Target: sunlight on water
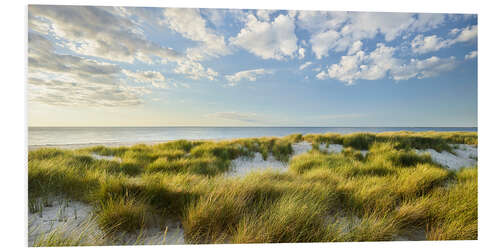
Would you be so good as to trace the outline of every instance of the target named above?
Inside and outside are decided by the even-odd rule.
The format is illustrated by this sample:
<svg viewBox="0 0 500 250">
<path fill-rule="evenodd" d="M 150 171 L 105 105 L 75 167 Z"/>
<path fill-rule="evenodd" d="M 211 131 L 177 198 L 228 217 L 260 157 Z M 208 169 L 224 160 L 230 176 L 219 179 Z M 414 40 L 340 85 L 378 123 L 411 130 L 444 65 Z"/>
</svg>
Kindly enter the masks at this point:
<svg viewBox="0 0 500 250">
<path fill-rule="evenodd" d="M 138 143 L 146 143 L 166 141 L 182 139 L 192 140 L 203 139 L 223 139 L 274 136 L 280 137 L 296 133 L 306 134 L 309 133 L 325 133 L 329 132 L 345 134 L 356 132 L 375 132 L 398 131 L 427 131 L 431 130 L 438 131 L 477 131 L 477 127 L 466 127 L 462 128 L 454 127 L 449 128 L 445 127 L 30 127 L 28 143 L 31 146 L 71 146 L 76 147 L 97 144 L 108 145 L 112 146 L 127 145 Z"/>
</svg>

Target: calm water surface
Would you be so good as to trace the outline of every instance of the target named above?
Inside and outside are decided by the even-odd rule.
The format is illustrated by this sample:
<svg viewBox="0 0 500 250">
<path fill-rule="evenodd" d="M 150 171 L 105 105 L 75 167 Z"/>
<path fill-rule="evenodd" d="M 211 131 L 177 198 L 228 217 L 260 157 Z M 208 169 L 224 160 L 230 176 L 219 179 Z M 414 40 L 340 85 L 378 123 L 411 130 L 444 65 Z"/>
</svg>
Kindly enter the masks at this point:
<svg viewBox="0 0 500 250">
<path fill-rule="evenodd" d="M 80 147 L 92 145 L 128 145 L 136 143 L 150 143 L 183 139 L 193 140 L 194 139 L 220 139 L 241 138 L 271 136 L 284 136 L 295 133 L 307 134 L 310 133 L 322 133 L 331 132 L 344 134 L 356 132 L 417 131 L 477 131 L 477 127 L 30 127 L 28 130 L 28 145 L 32 148 L 44 146 L 71 147 Z"/>
</svg>

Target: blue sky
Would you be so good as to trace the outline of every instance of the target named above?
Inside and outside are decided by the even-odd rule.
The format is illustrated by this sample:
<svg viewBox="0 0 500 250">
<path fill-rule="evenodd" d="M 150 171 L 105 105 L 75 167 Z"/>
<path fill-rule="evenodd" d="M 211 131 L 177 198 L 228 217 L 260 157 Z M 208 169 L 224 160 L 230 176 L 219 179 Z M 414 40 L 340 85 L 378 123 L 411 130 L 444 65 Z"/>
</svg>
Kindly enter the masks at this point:
<svg viewBox="0 0 500 250">
<path fill-rule="evenodd" d="M 32 6 L 28 7 L 28 122 L 30 126 L 477 126 L 477 15 L 396 13 L 201 9 L 92 7 L 76 6 Z"/>
</svg>

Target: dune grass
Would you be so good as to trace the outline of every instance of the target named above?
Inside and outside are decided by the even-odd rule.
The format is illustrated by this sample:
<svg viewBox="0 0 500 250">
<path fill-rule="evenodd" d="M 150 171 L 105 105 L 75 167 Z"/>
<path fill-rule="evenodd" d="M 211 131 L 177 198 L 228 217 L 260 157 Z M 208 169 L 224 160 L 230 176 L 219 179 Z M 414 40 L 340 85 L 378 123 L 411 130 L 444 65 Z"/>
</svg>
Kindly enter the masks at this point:
<svg viewBox="0 0 500 250">
<path fill-rule="evenodd" d="M 129 147 L 107 147 L 101 146 L 72 150 L 44 148 L 28 152 L 28 183 L 30 211 L 35 212 L 43 208 L 39 198 L 60 195 L 93 204 L 98 227 L 109 235 L 141 231 L 153 226 L 164 229 L 170 219 L 181 221 L 186 243 L 235 243 L 373 241 L 395 240 L 398 236 L 424 231 L 427 240 L 477 239 L 477 165 L 454 172 L 433 163 L 428 155 L 417 154 L 414 149 L 452 150 L 451 144 L 466 144 L 477 145 L 477 133 L 461 132 L 392 132 L 388 133 L 323 134 L 291 135 L 281 138 L 268 137 L 219 141 L 190 141 L 182 140 L 152 145 L 136 145 Z M 267 171 L 252 173 L 244 177 L 228 178 L 223 174 L 231 169 L 231 161 L 240 157 L 252 157 L 258 152 L 266 159 L 270 157 L 289 164 L 289 172 L 281 173 Z M 88 241 L 55 232 L 37 240 L 35 246 L 66 245 L 86 245 Z M 292 144 L 303 141 L 313 144 L 312 151 L 291 158 L 293 151 Z M 344 146 L 342 153 L 328 153 L 317 150 L 320 144 L 340 144 Z M 95 159 L 93 154 L 113 156 L 115 160 Z M 369 150 L 365 157 L 359 150 Z"/>
</svg>

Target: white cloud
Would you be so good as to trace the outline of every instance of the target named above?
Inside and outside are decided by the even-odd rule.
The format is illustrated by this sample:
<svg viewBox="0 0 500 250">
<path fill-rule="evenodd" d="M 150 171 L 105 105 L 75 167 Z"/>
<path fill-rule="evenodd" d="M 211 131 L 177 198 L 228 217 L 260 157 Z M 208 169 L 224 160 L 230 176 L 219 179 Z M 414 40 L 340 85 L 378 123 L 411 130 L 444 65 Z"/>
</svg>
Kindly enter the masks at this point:
<svg viewBox="0 0 500 250">
<path fill-rule="evenodd" d="M 172 49 L 160 46 L 150 41 L 145 39 L 140 28 L 129 19 L 118 14 L 116 8 L 108 7 L 80 6 L 66 6 L 30 5 L 28 8 L 31 28 L 36 31 L 41 29 L 36 20 L 43 18 L 50 27 L 50 34 L 54 35 L 63 44 L 68 48 L 79 54 L 98 57 L 114 61 L 118 61 L 131 63 L 135 60 L 143 61 L 149 63 L 153 58 L 158 57 L 165 60 L 177 60 L 182 56 Z"/>
<path fill-rule="evenodd" d="M 336 42 L 338 41 L 341 36 L 340 33 L 334 30 L 327 30 L 329 31 L 322 32 L 312 35 L 310 41 L 312 48 L 312 50 L 316 56 L 317 60 L 328 55 L 328 51 L 333 48 L 337 46 L 338 46 Z"/>
<path fill-rule="evenodd" d="M 264 59 L 271 59 L 282 60 L 288 57 L 293 57 L 298 48 L 297 43 L 297 38 L 295 34 L 295 26 L 293 17 L 286 15 L 280 15 L 273 20 L 272 22 L 260 21 L 253 15 L 248 15 L 246 24 L 236 37 L 230 38 L 230 42 L 234 45 L 241 47 L 258 56 Z"/>
<path fill-rule="evenodd" d="M 469 53 L 465 55 L 465 58 L 466 60 L 476 58 L 477 56 L 477 51 L 473 51 L 469 52 Z"/>
<path fill-rule="evenodd" d="M 316 79 L 317 78 L 321 80 L 323 80 L 328 78 L 328 74 L 324 71 L 322 71 L 316 75 Z"/>
<path fill-rule="evenodd" d="M 340 62 L 336 64 L 332 64 L 328 69 L 328 73 L 322 71 L 315 77 L 322 79 L 330 78 L 345 82 L 349 85 L 354 83 L 357 79 L 366 80 L 374 80 L 381 79 L 387 76 L 391 77 L 395 80 L 407 80 L 416 77 L 420 79 L 436 76 L 444 72 L 452 70 L 456 65 L 456 61 L 454 57 L 446 58 L 431 57 L 423 60 L 411 59 L 409 63 L 405 64 L 402 59 L 398 59 L 394 57 L 395 48 L 385 46 L 384 44 L 378 43 L 376 49 L 368 53 L 359 50 L 356 54 L 350 55 L 342 56 Z"/>
<path fill-rule="evenodd" d="M 193 60 L 201 60 L 207 57 L 217 57 L 229 54 L 230 50 L 226 45 L 224 36 L 215 34 L 215 31 L 207 27 L 206 21 L 200 14 L 199 9 L 169 8 L 165 8 L 163 13 L 164 15 L 164 19 L 162 23 L 183 36 L 191 40 L 201 42 L 201 46 L 187 49 L 187 56 Z"/>
<path fill-rule="evenodd" d="M 448 47 L 451 45 L 450 40 L 446 40 L 438 37 L 436 35 L 426 36 L 424 37 L 422 34 L 418 35 L 413 39 L 411 43 L 412 51 L 415 53 L 425 53 L 439 50 L 443 48 Z"/>
<path fill-rule="evenodd" d="M 258 17 L 262 20 L 267 22 L 270 21 L 271 17 L 272 14 L 278 11 L 274 10 L 268 10 L 260 9 L 256 11 L 257 18 Z"/>
<path fill-rule="evenodd" d="M 461 30 L 460 31 L 460 32 L 456 39 L 457 42 L 467 42 L 475 40 L 477 37 L 478 30 L 477 29 L 477 25 L 472 25 L 474 26 L 469 26 Z"/>
<path fill-rule="evenodd" d="M 223 26 L 224 24 L 224 16 L 225 14 L 223 10 L 217 9 L 200 9 L 200 13 L 202 13 L 214 26 L 219 27 Z"/>
<path fill-rule="evenodd" d="M 244 122 L 248 123 L 248 122 L 252 123 L 259 122 L 260 120 L 256 113 L 247 113 L 237 112 L 231 111 L 233 112 L 218 112 L 204 115 L 204 117 L 214 119 L 220 119 L 237 121 Z"/>
<path fill-rule="evenodd" d="M 411 26 L 412 26 L 412 30 L 419 31 L 427 31 L 431 29 L 437 28 L 442 24 L 445 22 L 446 15 L 442 14 L 428 13 L 419 13 L 416 20 Z"/>
<path fill-rule="evenodd" d="M 29 98 L 30 102 L 37 102 L 51 105 L 74 106 L 123 106 L 138 105 L 142 103 L 141 96 L 150 92 L 149 88 L 139 87 L 134 87 L 127 85 L 121 77 L 122 70 L 119 66 L 114 64 L 101 62 L 77 56 L 56 53 L 51 42 L 41 35 L 29 32 L 28 37 L 28 70 Z"/>
<path fill-rule="evenodd" d="M 362 42 L 358 40 L 359 41 L 354 42 L 348 51 L 347 55 L 351 55 L 355 54 L 360 51 L 361 51 L 363 43 Z"/>
<path fill-rule="evenodd" d="M 186 75 L 189 78 L 197 80 L 204 78 L 210 80 L 215 80 L 219 73 L 210 68 L 206 68 L 201 64 L 197 62 L 190 60 L 185 60 L 183 61 L 179 61 L 176 68 L 174 70 L 175 73 Z"/>
<path fill-rule="evenodd" d="M 106 106 L 110 107 L 121 106 L 135 106 L 143 103 L 141 96 L 145 94 L 150 93 L 149 89 L 141 87 L 133 87 L 123 84 L 95 84 L 90 82 L 72 81 L 67 81 L 33 78 L 28 78 L 29 88 L 29 101 L 59 106 Z"/>
<path fill-rule="evenodd" d="M 173 62 L 177 64 L 174 73 L 184 74 L 188 77 L 194 79 L 206 78 L 212 80 L 217 76 L 217 72 L 194 61 L 208 57 L 215 57 L 229 53 L 223 37 L 217 35 L 205 26 L 205 21 L 199 14 L 198 9 L 165 9 L 164 13 L 156 13 L 152 10 L 141 8 L 124 8 L 81 6 L 45 6 L 29 5 L 29 18 L 30 30 L 40 31 L 43 25 L 50 27 L 50 33 L 57 40 L 59 45 L 80 55 L 89 56 L 115 61 L 132 63 L 136 60 L 150 64 L 156 62 L 166 63 Z M 162 19 L 161 23 L 178 32 L 189 39 L 200 42 L 200 46 L 187 49 L 187 56 L 177 52 L 172 49 L 158 45 L 146 39 L 141 26 L 147 20 L 154 23 Z M 61 63 L 58 67 L 64 67 Z"/>
<path fill-rule="evenodd" d="M 238 72 L 232 75 L 227 75 L 225 76 L 228 81 L 230 86 L 235 86 L 239 82 L 242 80 L 247 80 L 252 82 L 256 81 L 259 76 L 262 76 L 267 74 L 271 74 L 274 72 L 273 71 L 260 68 L 260 69 L 249 70 L 243 71 Z"/>
<path fill-rule="evenodd" d="M 323 11 L 299 11 L 297 16 L 297 20 L 298 26 L 302 28 L 310 31 L 313 33 L 321 32 L 330 29 L 336 29 L 340 27 L 342 23 L 346 21 L 348 17 L 347 12 Z"/>
<path fill-rule="evenodd" d="M 305 48 L 301 47 L 300 47 L 298 51 L 298 57 L 299 59 L 303 59 L 305 56 L 305 52 L 306 52 Z"/>
<path fill-rule="evenodd" d="M 309 66 L 313 64 L 311 63 L 313 62 L 309 61 L 303 64 L 298 68 L 301 70 L 303 70 Z"/>
<path fill-rule="evenodd" d="M 420 14 L 402 13 L 348 12 L 299 11 L 298 22 L 299 27 L 308 30 L 311 34 L 310 42 L 312 51 L 318 59 L 328 56 L 329 51 L 341 52 L 349 49 L 354 45 L 356 41 L 361 41 L 365 39 L 372 39 L 378 34 L 383 35 L 386 41 L 391 41 L 405 33 L 416 31 L 425 31 L 437 27 L 443 23 L 445 19 L 445 15 L 441 14 Z"/>
<path fill-rule="evenodd" d="M 445 39 L 441 38 L 435 35 L 428 36 L 418 35 L 413 39 L 411 43 L 412 51 L 415 53 L 419 53 L 421 54 L 440 50 L 440 49 L 449 47 L 457 43 L 462 42 L 468 42 L 472 41 L 477 38 L 477 26 L 471 26 L 461 29 L 454 29 L 450 31 L 450 35 L 457 35 L 453 38 Z"/>
<path fill-rule="evenodd" d="M 406 64 L 398 65 L 391 69 L 391 74 L 394 80 L 407 80 L 415 77 L 419 79 L 438 76 L 440 74 L 451 70 L 455 68 L 457 63 L 455 57 L 445 58 L 440 58 L 433 56 L 423 60 L 413 59 L 410 60 L 410 63 Z"/>
<path fill-rule="evenodd" d="M 333 79 L 337 79 L 344 82 L 351 84 L 358 79 L 373 80 L 380 79 L 386 76 L 387 71 L 393 67 L 393 65 L 397 64 L 397 60 L 393 56 L 395 48 L 391 47 L 387 47 L 384 45 L 379 43 L 374 51 L 368 54 L 363 51 L 359 51 L 353 55 L 342 56 L 339 63 L 331 65 L 328 69 L 328 76 Z"/>
<path fill-rule="evenodd" d="M 136 71 L 122 70 L 122 71 L 125 75 L 131 79 L 136 82 L 150 84 L 155 87 L 160 88 L 167 88 L 166 84 L 166 80 L 164 76 L 160 72 L 154 71 Z"/>
<path fill-rule="evenodd" d="M 449 31 L 449 35 L 454 35 L 458 34 L 459 31 L 460 33 L 461 29 L 457 28 L 454 28 Z"/>
</svg>

